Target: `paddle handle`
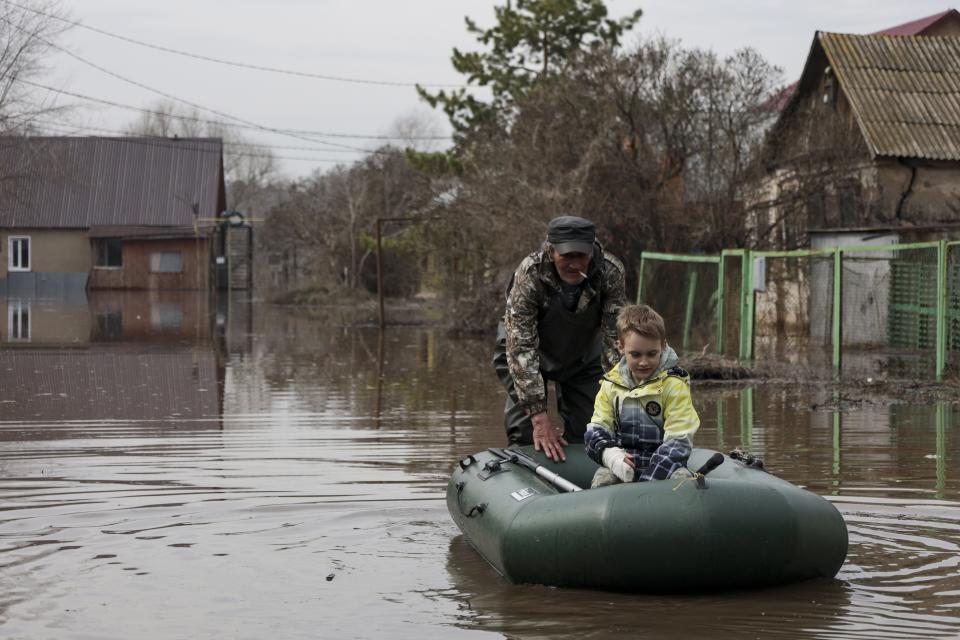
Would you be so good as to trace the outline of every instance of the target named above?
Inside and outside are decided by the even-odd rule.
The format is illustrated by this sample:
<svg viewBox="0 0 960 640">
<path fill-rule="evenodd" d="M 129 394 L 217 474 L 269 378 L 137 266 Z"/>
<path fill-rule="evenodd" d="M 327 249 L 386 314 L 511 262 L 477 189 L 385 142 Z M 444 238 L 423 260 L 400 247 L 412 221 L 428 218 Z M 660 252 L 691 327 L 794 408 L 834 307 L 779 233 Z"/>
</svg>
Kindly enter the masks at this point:
<svg viewBox="0 0 960 640">
<path fill-rule="evenodd" d="M 535 470 L 536 474 L 547 480 L 565 492 L 577 492 L 582 490 L 580 487 L 551 471 L 541 466 L 537 466 Z"/>
<path fill-rule="evenodd" d="M 583 490 L 580 487 L 557 474 L 540 465 L 532 458 L 521 452 L 514 450 L 498 448 L 490 448 L 489 451 L 501 459 L 526 467 L 558 488 L 565 492 L 575 492 Z"/>
</svg>

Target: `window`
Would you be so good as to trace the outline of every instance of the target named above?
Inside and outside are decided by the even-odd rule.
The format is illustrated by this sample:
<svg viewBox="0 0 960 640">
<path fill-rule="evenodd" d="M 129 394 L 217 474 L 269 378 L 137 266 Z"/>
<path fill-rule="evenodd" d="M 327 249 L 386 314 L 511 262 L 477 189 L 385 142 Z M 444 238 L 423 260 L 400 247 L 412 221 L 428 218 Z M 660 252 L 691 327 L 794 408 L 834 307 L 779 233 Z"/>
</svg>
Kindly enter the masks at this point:
<svg viewBox="0 0 960 640">
<path fill-rule="evenodd" d="M 30 271 L 31 266 L 30 245 L 30 237 L 24 236 L 10 236 L 8 239 L 8 267 L 9 271 Z"/>
<path fill-rule="evenodd" d="M 19 300 L 10 300 L 8 304 L 8 335 L 11 342 L 18 341 L 27 342 L 31 340 L 30 311 L 30 303 Z"/>
<path fill-rule="evenodd" d="M 118 268 L 123 266 L 122 257 L 123 242 L 119 239 L 103 239 L 95 241 L 96 251 L 96 267 Z"/>
<path fill-rule="evenodd" d="M 150 271 L 156 273 L 182 273 L 182 259 L 181 252 L 177 251 L 171 251 L 169 252 L 156 252 L 151 254 L 150 259 Z"/>
<path fill-rule="evenodd" d="M 115 341 L 121 341 L 123 332 L 122 310 L 112 310 L 96 314 L 96 324 L 94 330 L 94 340 L 106 342 Z"/>
<path fill-rule="evenodd" d="M 158 329 L 181 329 L 183 322 L 183 312 L 180 304 L 174 303 L 157 303 L 151 306 L 151 327 Z"/>
</svg>

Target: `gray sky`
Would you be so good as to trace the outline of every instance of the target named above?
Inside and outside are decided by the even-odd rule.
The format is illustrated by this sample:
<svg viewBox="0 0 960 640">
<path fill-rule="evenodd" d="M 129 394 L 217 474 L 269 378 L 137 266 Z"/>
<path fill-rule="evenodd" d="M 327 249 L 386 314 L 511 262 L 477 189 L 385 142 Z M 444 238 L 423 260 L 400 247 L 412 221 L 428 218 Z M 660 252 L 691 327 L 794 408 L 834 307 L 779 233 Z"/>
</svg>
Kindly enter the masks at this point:
<svg viewBox="0 0 960 640">
<path fill-rule="evenodd" d="M 488 0 L 234 0 L 228 3 L 205 0 L 61 0 L 72 19 L 84 25 L 155 45 L 225 60 L 327 76 L 390 83 L 458 84 L 462 82 L 449 63 L 451 48 L 476 49 L 476 43 L 465 31 L 463 16 L 469 15 L 484 27 L 492 24 L 494 3 Z M 240 131 L 249 141 L 273 147 L 283 173 L 292 177 L 330 168 L 334 161 L 351 161 L 363 155 L 355 149 L 373 149 L 384 140 L 327 135 L 372 136 L 393 134 L 396 119 L 418 114 L 442 136 L 449 132 L 445 118 L 422 103 L 412 87 L 335 81 L 237 68 L 155 50 L 75 26 L 58 41 L 66 50 L 108 71 L 164 93 L 269 129 L 299 130 L 313 133 L 279 134 L 253 128 Z M 645 35 L 660 34 L 681 40 L 685 46 L 711 49 L 723 56 L 748 45 L 784 70 L 785 83 L 798 78 L 816 30 L 867 33 L 950 9 L 949 5 L 925 0 L 807 0 L 803 2 L 772 0 L 650 0 L 645 2 L 607 0 L 612 16 L 618 17 L 639 6 L 645 13 L 628 44 Z M 162 96 L 112 76 L 62 52 L 48 61 L 49 73 L 42 81 L 60 90 L 144 109 Z M 120 130 L 136 119 L 139 113 L 60 94 L 56 101 L 81 106 L 68 119 L 77 135 L 109 135 L 82 127 Z M 305 146 L 308 150 L 278 148 Z"/>
</svg>

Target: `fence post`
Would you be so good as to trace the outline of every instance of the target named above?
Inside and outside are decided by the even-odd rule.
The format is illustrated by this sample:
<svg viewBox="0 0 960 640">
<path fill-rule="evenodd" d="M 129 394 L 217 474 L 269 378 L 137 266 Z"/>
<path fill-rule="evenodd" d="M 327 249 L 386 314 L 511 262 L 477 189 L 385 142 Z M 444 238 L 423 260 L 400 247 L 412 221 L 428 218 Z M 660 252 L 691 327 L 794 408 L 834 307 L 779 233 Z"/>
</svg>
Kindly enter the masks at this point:
<svg viewBox="0 0 960 640">
<path fill-rule="evenodd" d="M 641 304 L 642 300 L 643 279 L 645 266 L 645 259 L 641 253 L 640 265 L 638 271 L 638 279 L 636 299 L 636 304 Z"/>
<path fill-rule="evenodd" d="M 834 250 L 833 306 L 832 323 L 832 334 L 833 368 L 835 377 L 839 377 L 841 372 L 842 362 L 842 248 L 837 246 Z"/>
<path fill-rule="evenodd" d="M 691 270 L 688 277 L 688 287 L 686 307 L 682 343 L 682 348 L 685 352 L 688 349 L 689 337 L 692 321 L 698 275 L 696 270 Z"/>
<path fill-rule="evenodd" d="M 751 250 L 744 250 L 742 260 L 742 276 L 740 310 L 740 321 L 741 325 L 740 340 L 740 349 L 739 356 L 741 360 L 750 360 L 753 356 L 753 319 L 754 306 L 753 267 L 753 256 Z"/>
<path fill-rule="evenodd" d="M 716 337 L 715 342 L 718 355 L 722 357 L 724 350 L 724 329 L 725 285 L 725 266 L 726 250 L 722 250 L 720 256 L 718 267 L 717 298 Z"/>
<path fill-rule="evenodd" d="M 936 381 L 942 381 L 946 363 L 946 338 L 947 330 L 946 320 L 947 260 L 947 241 L 943 239 L 938 242 L 937 251 L 937 281 L 936 318 Z"/>
</svg>

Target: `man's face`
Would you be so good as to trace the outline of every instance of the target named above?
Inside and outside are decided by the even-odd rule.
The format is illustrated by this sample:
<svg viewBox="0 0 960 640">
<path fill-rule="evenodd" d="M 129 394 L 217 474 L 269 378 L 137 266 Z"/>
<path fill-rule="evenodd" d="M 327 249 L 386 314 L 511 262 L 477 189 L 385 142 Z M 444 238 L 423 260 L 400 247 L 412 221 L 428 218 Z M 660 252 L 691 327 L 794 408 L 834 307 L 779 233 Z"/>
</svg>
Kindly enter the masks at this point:
<svg viewBox="0 0 960 640">
<path fill-rule="evenodd" d="M 551 258 L 560 277 L 563 281 L 569 284 L 574 285 L 581 283 L 584 280 L 593 255 L 586 253 L 580 253 L 576 252 L 561 254 L 553 249 L 551 253 Z"/>
</svg>

